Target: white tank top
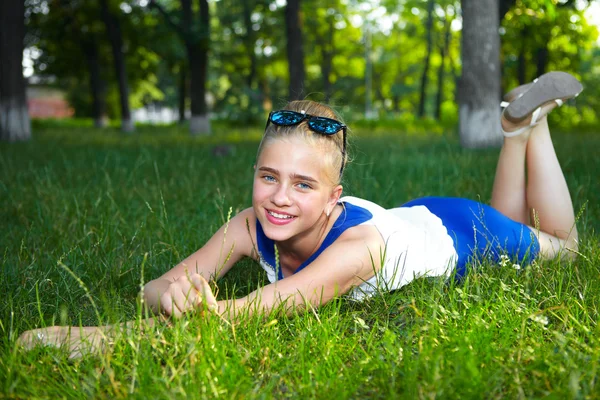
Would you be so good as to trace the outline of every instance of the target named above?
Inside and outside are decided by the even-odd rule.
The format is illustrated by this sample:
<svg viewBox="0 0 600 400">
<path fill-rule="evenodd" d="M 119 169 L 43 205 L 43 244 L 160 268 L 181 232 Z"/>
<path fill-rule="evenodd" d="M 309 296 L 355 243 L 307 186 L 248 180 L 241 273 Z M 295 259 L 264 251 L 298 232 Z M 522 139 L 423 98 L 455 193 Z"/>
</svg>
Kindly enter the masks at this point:
<svg viewBox="0 0 600 400">
<path fill-rule="evenodd" d="M 409 283 L 416 278 L 423 277 L 449 277 L 455 265 L 458 258 L 453 241 L 441 220 L 424 206 L 402 207 L 386 209 L 372 202 L 359 198 L 347 196 L 342 198 L 340 202 L 346 202 L 367 209 L 374 217 L 360 225 L 375 225 L 387 246 L 382 251 L 384 262 L 382 268 L 370 279 L 359 286 L 352 289 L 349 295 L 356 299 L 361 299 L 374 293 L 395 290 Z"/>
</svg>

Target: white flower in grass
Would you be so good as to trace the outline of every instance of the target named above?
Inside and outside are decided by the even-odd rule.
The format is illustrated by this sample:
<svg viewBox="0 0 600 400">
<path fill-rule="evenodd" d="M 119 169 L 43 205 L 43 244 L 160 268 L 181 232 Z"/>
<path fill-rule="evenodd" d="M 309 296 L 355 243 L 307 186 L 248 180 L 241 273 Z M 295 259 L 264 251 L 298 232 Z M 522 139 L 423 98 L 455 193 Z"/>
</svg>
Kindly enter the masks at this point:
<svg viewBox="0 0 600 400">
<path fill-rule="evenodd" d="M 528 317 L 533 321 L 538 323 L 544 326 L 548 325 L 549 321 L 549 320 L 546 316 L 539 314 L 534 314 Z"/>
<path fill-rule="evenodd" d="M 358 317 L 355 316 L 354 319 L 355 322 L 360 328 L 365 329 L 370 329 L 370 328 L 362 318 Z"/>
<path fill-rule="evenodd" d="M 520 270 L 521 268 L 520 264 L 513 264 L 513 268 L 516 270 Z"/>
<path fill-rule="evenodd" d="M 504 254 L 500 256 L 500 261 L 499 265 L 502 267 L 504 267 L 508 265 L 509 263 L 509 257 L 506 255 Z"/>
</svg>

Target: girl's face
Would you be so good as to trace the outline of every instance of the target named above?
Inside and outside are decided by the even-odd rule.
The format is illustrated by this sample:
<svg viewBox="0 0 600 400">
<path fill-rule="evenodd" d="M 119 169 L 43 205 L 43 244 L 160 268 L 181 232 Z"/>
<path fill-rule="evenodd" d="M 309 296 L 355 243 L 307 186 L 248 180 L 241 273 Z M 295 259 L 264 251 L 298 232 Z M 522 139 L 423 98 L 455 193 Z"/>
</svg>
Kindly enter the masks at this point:
<svg viewBox="0 0 600 400">
<path fill-rule="evenodd" d="M 298 138 L 292 136 L 281 140 L 276 139 L 265 145 L 258 159 L 255 171 L 253 190 L 253 208 L 266 236 L 275 241 L 283 241 L 303 236 L 317 230 L 327 222 L 326 213 L 333 210 L 342 192 L 342 187 L 338 185 L 334 187 L 327 177 L 326 169 L 331 167 L 325 164 L 322 152 Z"/>
</svg>

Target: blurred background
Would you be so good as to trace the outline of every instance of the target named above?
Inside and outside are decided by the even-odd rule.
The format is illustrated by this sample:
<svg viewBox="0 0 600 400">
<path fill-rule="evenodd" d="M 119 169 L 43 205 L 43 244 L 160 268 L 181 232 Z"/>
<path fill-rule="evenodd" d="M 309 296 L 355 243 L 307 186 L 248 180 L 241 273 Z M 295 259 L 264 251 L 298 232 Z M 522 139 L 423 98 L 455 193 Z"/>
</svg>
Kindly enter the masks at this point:
<svg viewBox="0 0 600 400">
<path fill-rule="evenodd" d="M 22 70 L 26 83 L 26 100 L 30 118 L 81 118 L 103 128 L 113 121 L 127 132 L 135 130 L 135 123 L 184 124 L 193 133 L 208 133 L 215 121 L 247 125 L 263 125 L 266 113 L 291 99 L 306 98 L 330 103 L 357 126 L 369 126 L 375 120 L 377 125 L 406 126 L 425 122 L 451 129 L 458 124 L 461 93 L 470 93 L 460 84 L 466 57 L 486 56 L 486 44 L 498 41 L 497 84 L 486 91 L 497 105 L 501 94 L 550 70 L 567 70 L 582 80 L 587 93 L 578 100 L 577 111 L 561 111 L 553 125 L 560 129 L 597 130 L 600 92 L 598 25 L 600 21 L 600 0 L 462 0 L 363 0 L 24 0 L 3 0 L 3 11 L 23 20 L 23 33 L 5 34 L 4 47 L 22 37 Z M 497 79 L 485 71 L 476 86 Z M 463 36 L 468 22 L 480 35 Z M 492 24 L 492 38 L 482 30 Z M 465 7 L 474 8 L 467 16 Z"/>
</svg>

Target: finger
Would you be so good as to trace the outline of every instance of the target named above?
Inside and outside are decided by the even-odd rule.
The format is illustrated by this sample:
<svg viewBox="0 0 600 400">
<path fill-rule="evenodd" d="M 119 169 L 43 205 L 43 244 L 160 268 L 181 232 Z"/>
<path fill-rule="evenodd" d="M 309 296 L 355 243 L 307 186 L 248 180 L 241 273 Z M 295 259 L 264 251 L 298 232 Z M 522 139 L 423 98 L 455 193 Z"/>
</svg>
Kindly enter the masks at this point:
<svg viewBox="0 0 600 400">
<path fill-rule="evenodd" d="M 166 316 L 171 316 L 173 312 L 173 300 L 169 289 L 168 291 L 167 291 L 161 295 L 160 300 L 160 308 L 163 314 L 168 315 Z"/>
<path fill-rule="evenodd" d="M 175 288 L 171 287 L 161 296 L 161 309 L 162 313 L 170 317 L 177 318 L 181 316 L 182 312 L 178 307 L 175 298 Z"/>
<path fill-rule="evenodd" d="M 181 287 L 175 285 L 171 287 L 171 296 L 173 300 L 173 314 L 178 317 L 182 315 L 186 311 L 187 293 L 183 292 Z"/>
<path fill-rule="evenodd" d="M 201 296 L 201 300 L 205 303 L 207 307 L 210 311 L 215 312 L 218 308 L 217 301 L 208 283 L 204 277 L 198 274 L 196 274 L 191 277 L 195 287 Z"/>
</svg>

